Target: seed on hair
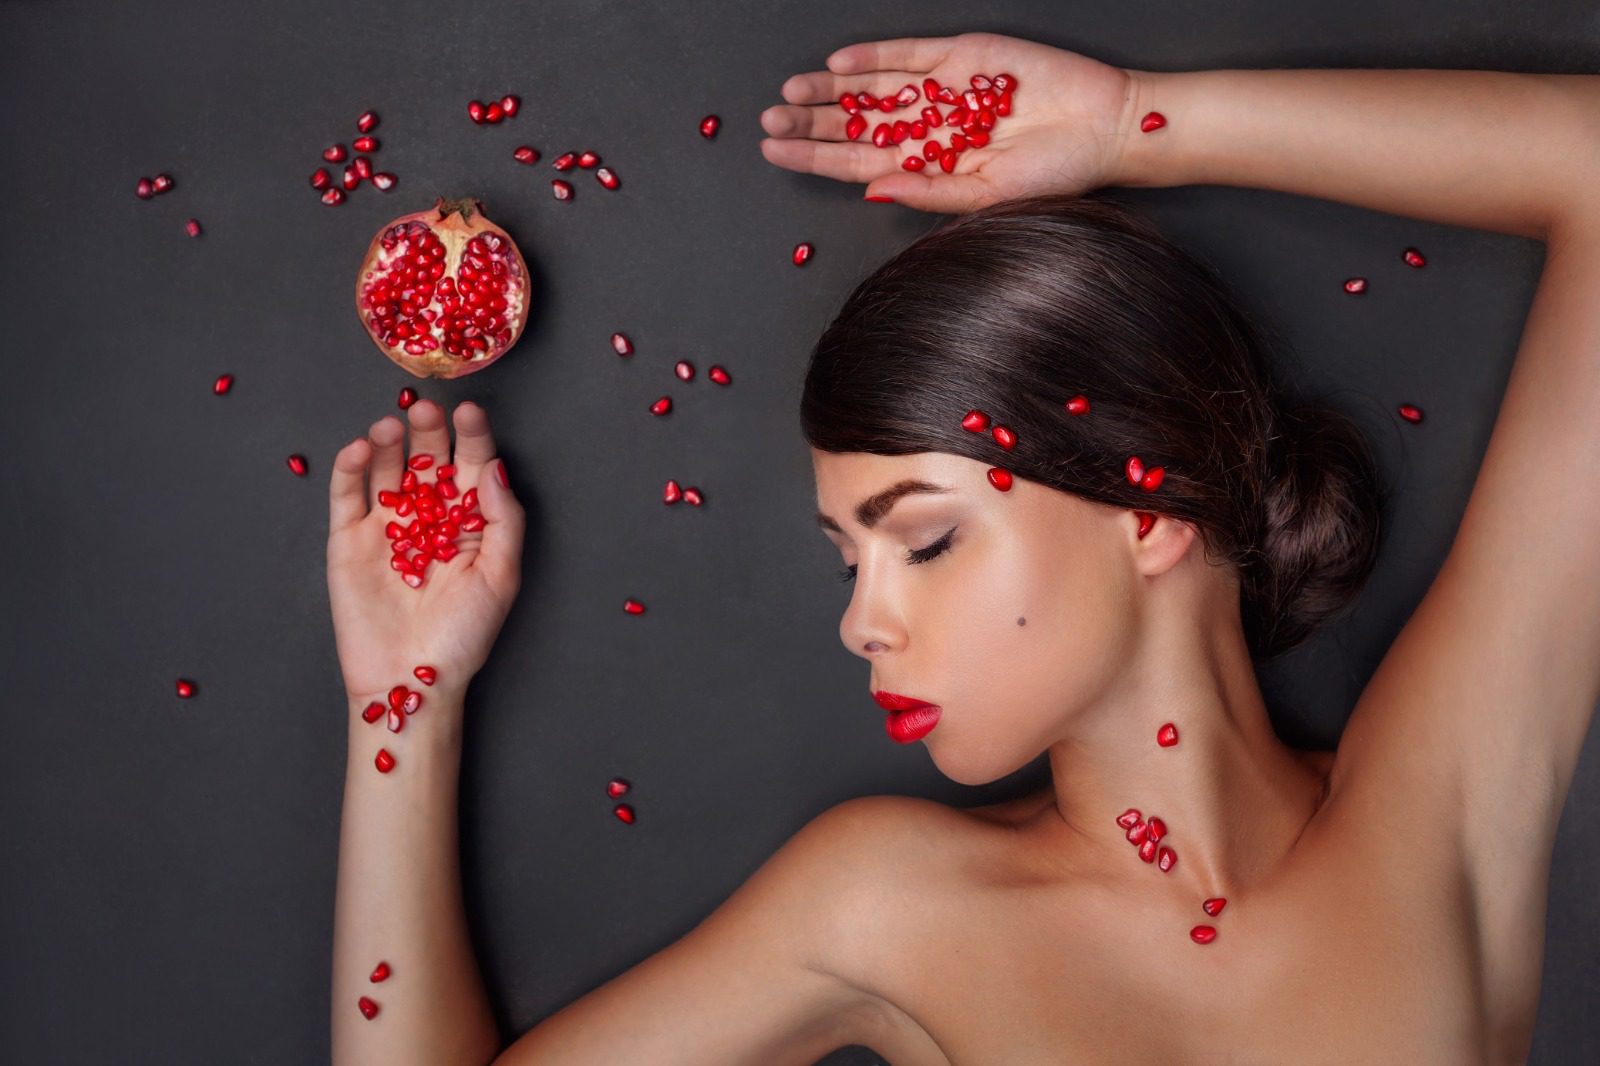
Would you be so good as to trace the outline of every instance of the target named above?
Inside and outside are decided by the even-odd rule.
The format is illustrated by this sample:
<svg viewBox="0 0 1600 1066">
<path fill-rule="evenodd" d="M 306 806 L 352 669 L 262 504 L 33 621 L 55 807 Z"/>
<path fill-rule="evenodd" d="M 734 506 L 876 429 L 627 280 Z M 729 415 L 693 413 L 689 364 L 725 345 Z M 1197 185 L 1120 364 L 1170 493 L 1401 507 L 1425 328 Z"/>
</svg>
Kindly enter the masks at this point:
<svg viewBox="0 0 1600 1066">
<path fill-rule="evenodd" d="M 628 613 L 636 615 L 644 613 L 645 609 L 645 605 L 631 598 L 627 598 L 624 604 L 624 610 Z"/>
<path fill-rule="evenodd" d="M 1155 491 L 1160 485 L 1164 478 L 1164 467 L 1155 467 L 1146 471 L 1140 481 L 1140 486 L 1143 491 L 1150 492 Z"/>
<path fill-rule="evenodd" d="M 191 218 L 185 222 L 185 229 L 190 237 L 199 237 L 202 231 L 200 223 L 197 219 Z"/>
<path fill-rule="evenodd" d="M 419 665 L 414 669 L 413 673 L 423 684 L 431 686 L 435 684 L 437 677 L 437 671 L 435 667 L 427 665 Z"/>
<path fill-rule="evenodd" d="M 1216 936 L 1216 931 L 1213 927 L 1205 925 L 1198 925 L 1191 929 L 1190 934 L 1191 939 L 1197 943 L 1202 944 L 1207 944 L 1212 942 Z"/>
<path fill-rule="evenodd" d="M 288 456 L 287 465 L 295 475 L 304 477 L 307 472 L 307 464 L 305 458 L 297 454 Z"/>
<path fill-rule="evenodd" d="M 390 772 L 396 764 L 394 757 L 384 749 L 380 749 L 375 758 L 375 765 L 379 772 L 386 773 Z"/>
<path fill-rule="evenodd" d="M 1222 897 L 1214 897 L 1204 901 L 1201 908 L 1210 916 L 1214 917 L 1220 913 L 1226 904 L 1226 899 Z"/>
<path fill-rule="evenodd" d="M 992 431 L 993 439 L 1003 448 L 1007 450 L 1013 449 L 1016 442 L 1016 434 L 1006 426 L 996 424 Z"/>
<path fill-rule="evenodd" d="M 1156 856 L 1158 845 L 1154 840 L 1147 838 L 1139 847 L 1139 856 L 1141 860 L 1147 863 L 1153 862 Z"/>
<path fill-rule="evenodd" d="M 1127 460 L 1125 468 L 1127 480 L 1132 484 L 1139 484 L 1145 473 L 1145 468 L 1139 456 L 1132 456 Z"/>
<path fill-rule="evenodd" d="M 1089 409 L 1089 401 L 1084 395 L 1079 394 L 1065 402 L 1064 407 L 1070 414 L 1079 415 L 1086 413 Z"/>
<path fill-rule="evenodd" d="M 613 810 L 613 814 L 621 821 L 627 824 L 634 824 L 635 820 L 635 814 L 631 806 L 627 804 L 617 804 Z"/>
<path fill-rule="evenodd" d="M 692 380 L 694 373 L 694 367 L 688 360 L 679 360 L 675 366 L 675 373 L 678 378 L 686 382 Z"/>
<path fill-rule="evenodd" d="M 663 495 L 663 502 L 668 505 L 678 502 L 682 495 L 680 487 L 676 481 L 669 479 L 666 483 Z"/>
<path fill-rule="evenodd" d="M 1174 723 L 1168 722 L 1160 727 L 1157 734 L 1157 744 L 1163 747 L 1170 747 L 1176 745 L 1179 741 L 1177 728 Z"/>
<path fill-rule="evenodd" d="M 370 1020 L 376 1016 L 380 1009 L 378 1004 L 368 996 L 361 996 L 358 1001 L 358 1006 L 361 1012 L 366 1018 Z"/>
<path fill-rule="evenodd" d="M 377 983 L 386 980 L 390 975 L 390 968 L 386 961 L 380 961 L 375 968 L 369 978 L 370 982 Z"/>
<path fill-rule="evenodd" d="M 1009 471 L 1003 468 L 994 467 L 987 470 L 987 478 L 994 487 L 1001 491 L 1009 491 L 1013 483 L 1013 476 Z"/>
<path fill-rule="evenodd" d="M 1162 846 L 1159 850 L 1157 865 L 1162 872 L 1170 872 L 1177 860 L 1176 852 L 1169 847 Z"/>
<path fill-rule="evenodd" d="M 627 780 L 619 777 L 611 779 L 607 784 L 606 789 L 608 797 L 615 799 L 628 792 L 631 787 L 631 783 Z"/>
<path fill-rule="evenodd" d="M 1414 248 L 1406 248 L 1403 254 L 1403 258 L 1406 263 L 1414 268 L 1420 268 L 1424 266 L 1426 261 L 1420 252 Z"/>
<path fill-rule="evenodd" d="M 1148 133 L 1166 126 L 1166 119 L 1161 113 L 1153 111 L 1146 114 L 1141 120 L 1140 126 L 1141 132 Z"/>
<path fill-rule="evenodd" d="M 714 383 L 724 386 L 731 384 L 731 378 L 726 370 L 719 365 L 714 365 L 709 368 L 707 375 Z"/>
<path fill-rule="evenodd" d="M 325 161 L 335 163 L 343 162 L 347 156 L 347 151 L 345 147 L 342 143 L 337 143 L 330 146 L 323 151 L 322 156 Z"/>
<path fill-rule="evenodd" d="M 1344 290 L 1348 293 L 1355 294 L 1361 294 L 1365 292 L 1367 285 L 1366 279 L 1362 277 L 1352 277 L 1345 282 L 1343 286 Z"/>
<path fill-rule="evenodd" d="M 669 396 L 664 396 L 652 403 L 649 409 L 651 413 L 659 416 L 664 415 L 670 412 L 672 407 L 672 402 Z"/>
<path fill-rule="evenodd" d="M 802 242 L 795 246 L 792 255 L 792 260 L 795 266 L 799 266 L 803 265 L 812 257 L 813 247 L 810 242 Z"/>
<path fill-rule="evenodd" d="M 1398 408 L 1398 413 L 1409 422 L 1416 423 L 1420 423 L 1423 419 L 1423 413 L 1421 409 L 1411 404 L 1401 404 Z"/>
<path fill-rule="evenodd" d="M 963 416 L 961 424 L 963 428 L 971 432 L 981 432 L 989 428 L 990 422 L 986 413 L 978 409 L 971 409 Z"/>
<path fill-rule="evenodd" d="M 1131 828 L 1141 820 L 1142 816 L 1140 811 L 1134 808 L 1130 808 L 1117 817 L 1116 821 L 1118 825 L 1126 830 Z"/>
</svg>

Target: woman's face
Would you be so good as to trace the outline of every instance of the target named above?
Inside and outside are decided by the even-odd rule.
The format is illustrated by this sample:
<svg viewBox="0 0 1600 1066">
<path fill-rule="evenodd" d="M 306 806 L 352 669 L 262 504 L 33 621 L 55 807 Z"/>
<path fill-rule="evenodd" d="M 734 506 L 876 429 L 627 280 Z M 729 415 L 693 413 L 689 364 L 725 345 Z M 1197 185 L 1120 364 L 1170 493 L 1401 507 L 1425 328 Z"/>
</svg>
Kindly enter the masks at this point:
<svg viewBox="0 0 1600 1066">
<path fill-rule="evenodd" d="M 820 524 L 854 574 L 852 596 L 838 630 L 845 646 L 872 665 L 868 692 L 885 690 L 940 705 L 943 713 L 934 729 L 921 739 L 942 774 L 965 785 L 987 784 L 1024 766 L 1057 740 L 1069 735 L 1076 712 L 1097 702 L 1122 674 L 1136 632 L 1133 551 L 1138 520 L 1131 510 L 1100 505 L 1017 477 L 1006 493 L 989 484 L 986 463 L 937 451 L 906 456 L 822 452 L 812 448 Z M 949 492 L 903 495 L 889 509 L 857 507 L 907 479 L 945 487 Z M 872 713 L 886 713 L 864 699 Z"/>
</svg>

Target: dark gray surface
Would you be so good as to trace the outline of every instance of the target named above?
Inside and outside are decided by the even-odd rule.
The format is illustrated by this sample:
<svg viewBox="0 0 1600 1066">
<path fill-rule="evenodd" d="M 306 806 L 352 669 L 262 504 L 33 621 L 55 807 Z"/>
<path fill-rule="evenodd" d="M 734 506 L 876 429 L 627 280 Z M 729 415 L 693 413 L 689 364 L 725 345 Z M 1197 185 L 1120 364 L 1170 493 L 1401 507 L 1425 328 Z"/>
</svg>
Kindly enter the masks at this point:
<svg viewBox="0 0 1600 1066">
<path fill-rule="evenodd" d="M 530 516 L 523 593 L 471 695 L 460 808 L 468 912 L 500 1024 L 512 1036 L 688 931 L 811 816 L 852 795 L 905 792 L 967 807 L 1041 784 L 1043 762 L 984 788 L 959 787 L 884 737 L 862 663 L 838 644 L 838 556 L 811 523 L 813 483 L 795 412 L 806 350 L 853 282 L 939 219 L 861 200 L 859 188 L 778 170 L 759 156 L 757 116 L 785 80 L 850 41 L 990 28 L 1150 69 L 1263 66 L 1420 66 L 1592 72 L 1600 36 L 1590 4 L 1429 3 L 1403 11 L 1357 5 L 1009 4 L 1002 16 L 941 2 L 900 14 L 855 4 L 273 4 L 65 4 L 0 2 L 4 232 L 0 245 L 6 330 L 3 637 L 6 721 L 0 763 L 5 829 L 0 867 L 0 1059 L 22 1063 L 294 1063 L 326 1061 L 328 972 L 345 723 L 323 573 L 328 462 L 414 382 L 371 347 L 349 307 L 355 265 L 378 225 L 443 193 L 475 193 L 516 236 L 537 278 L 535 318 L 518 347 L 486 373 L 420 390 L 448 406 L 469 397 L 487 407 Z M 1542 258 L 1537 243 L 1259 191 L 1190 188 L 1123 193 L 1220 270 L 1292 340 L 1290 379 L 1333 396 L 1366 426 L 1399 493 L 1379 568 L 1355 613 L 1261 677 L 1286 741 L 1332 747 L 1357 694 L 1443 560 L 1486 444 Z M 1592 734 L 1561 824 L 1551 876 L 1543 992 L 1533 1062 L 1600 1062 L 1599 764 Z M 364 186 L 340 209 L 321 206 L 305 178 L 365 107 L 382 111 L 380 162 L 402 180 L 387 196 Z M 573 203 L 550 198 L 548 159 L 590 146 L 623 178 L 615 194 L 580 174 Z M 471 126 L 463 102 L 507 91 L 523 96 L 523 115 L 495 129 Z M 638 825 L 613 820 L 602 785 L 616 773 L 633 779 Z M 703 509 L 660 505 L 666 477 L 705 489 Z M 136 178 L 167 169 L 178 188 L 146 204 L 132 194 Z M 1393 418 L 1402 398 L 1429 412 L 1423 428 Z M 1337 287 L 1354 272 L 1373 282 L 1358 304 Z M 703 375 L 685 386 L 670 373 L 675 359 L 691 358 Z M 545 157 L 530 171 L 508 158 L 525 141 Z M 832 1066 L 883 1061 L 856 1048 L 827 1057 Z M 606 340 L 621 328 L 638 351 L 621 361 Z M 695 131 L 712 110 L 725 122 L 714 143 Z M 817 246 L 803 271 L 787 259 L 800 239 Z M 665 391 L 677 406 L 664 420 L 644 409 Z M 735 378 L 725 390 L 702 377 L 715 361 Z M 1409 243 L 1429 257 L 1423 272 L 1398 260 Z M 291 451 L 310 458 L 306 480 L 284 469 Z M 641 619 L 616 609 L 631 594 L 650 605 Z M 195 700 L 172 695 L 176 676 L 198 681 Z M 209 391 L 222 371 L 238 375 L 229 397 Z M 180 227 L 193 214 L 207 231 L 195 242 Z"/>
</svg>

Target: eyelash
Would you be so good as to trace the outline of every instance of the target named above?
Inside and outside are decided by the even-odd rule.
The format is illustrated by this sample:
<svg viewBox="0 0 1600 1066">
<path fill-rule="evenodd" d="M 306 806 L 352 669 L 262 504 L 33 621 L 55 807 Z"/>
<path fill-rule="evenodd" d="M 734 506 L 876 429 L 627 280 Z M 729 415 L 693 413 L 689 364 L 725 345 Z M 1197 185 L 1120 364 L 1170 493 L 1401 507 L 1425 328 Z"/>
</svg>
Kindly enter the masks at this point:
<svg viewBox="0 0 1600 1066">
<path fill-rule="evenodd" d="M 958 527 L 954 527 L 932 544 L 924 548 L 908 551 L 908 564 L 918 564 L 928 562 L 946 552 L 949 548 L 955 532 Z M 840 571 L 840 579 L 847 582 L 852 581 L 855 576 L 857 567 L 853 565 Z"/>
</svg>

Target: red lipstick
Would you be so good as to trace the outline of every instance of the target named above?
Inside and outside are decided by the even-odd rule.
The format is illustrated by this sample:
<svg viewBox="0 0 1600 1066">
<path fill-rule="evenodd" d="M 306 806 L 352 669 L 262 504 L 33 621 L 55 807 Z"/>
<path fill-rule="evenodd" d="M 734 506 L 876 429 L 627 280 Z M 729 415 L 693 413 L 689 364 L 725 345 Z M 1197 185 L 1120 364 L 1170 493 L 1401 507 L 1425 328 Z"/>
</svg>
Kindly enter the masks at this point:
<svg viewBox="0 0 1600 1066">
<path fill-rule="evenodd" d="M 927 735 L 938 722 L 942 712 L 938 706 L 922 700 L 885 691 L 873 692 L 873 699 L 889 713 L 886 722 L 886 732 L 895 742 L 903 744 L 914 742 Z"/>
</svg>

